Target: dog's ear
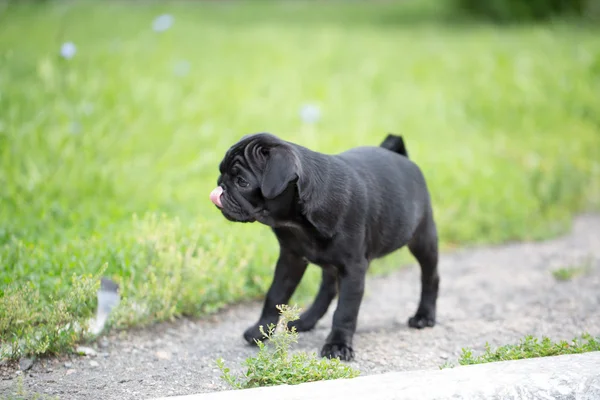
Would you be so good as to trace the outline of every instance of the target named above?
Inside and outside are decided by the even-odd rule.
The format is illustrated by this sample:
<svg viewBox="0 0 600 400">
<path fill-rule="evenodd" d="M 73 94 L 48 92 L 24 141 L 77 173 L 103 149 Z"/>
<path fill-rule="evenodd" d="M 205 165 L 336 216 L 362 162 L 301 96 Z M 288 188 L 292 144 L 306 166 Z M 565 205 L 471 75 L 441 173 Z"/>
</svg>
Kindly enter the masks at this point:
<svg viewBox="0 0 600 400">
<path fill-rule="evenodd" d="M 282 194 L 290 182 L 294 180 L 298 177 L 298 171 L 296 162 L 296 157 L 288 150 L 281 147 L 273 147 L 268 152 L 267 161 L 262 180 L 261 187 L 262 196 L 266 199 L 272 199 Z"/>
</svg>

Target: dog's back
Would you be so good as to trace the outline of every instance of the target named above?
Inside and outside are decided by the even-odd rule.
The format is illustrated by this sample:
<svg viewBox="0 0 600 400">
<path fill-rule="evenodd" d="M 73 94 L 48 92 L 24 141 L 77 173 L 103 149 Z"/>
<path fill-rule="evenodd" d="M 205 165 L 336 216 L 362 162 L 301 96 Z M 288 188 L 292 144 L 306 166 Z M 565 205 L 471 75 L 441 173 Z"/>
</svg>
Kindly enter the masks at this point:
<svg viewBox="0 0 600 400">
<path fill-rule="evenodd" d="M 389 254 L 407 243 L 430 208 L 430 200 L 424 176 L 418 165 L 407 157 L 406 147 L 401 136 L 389 134 L 379 146 L 364 146 L 352 148 L 336 156 L 343 163 L 337 164 L 338 181 L 348 180 L 350 188 L 346 194 L 353 204 L 348 207 L 356 207 L 348 214 L 365 215 L 367 220 L 360 222 L 367 226 L 367 235 L 368 251 L 371 257 L 376 258 Z"/>
<path fill-rule="evenodd" d="M 382 147 L 404 156 L 408 158 L 408 153 L 402 137 L 398 135 L 396 135 L 389 133 L 379 147 Z"/>
</svg>

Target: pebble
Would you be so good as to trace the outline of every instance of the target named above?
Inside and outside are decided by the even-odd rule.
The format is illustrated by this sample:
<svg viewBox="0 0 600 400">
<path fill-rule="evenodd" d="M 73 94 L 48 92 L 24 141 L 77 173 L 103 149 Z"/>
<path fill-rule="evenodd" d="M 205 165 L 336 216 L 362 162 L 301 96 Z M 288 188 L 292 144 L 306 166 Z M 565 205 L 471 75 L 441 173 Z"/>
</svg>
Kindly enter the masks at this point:
<svg viewBox="0 0 600 400">
<path fill-rule="evenodd" d="M 168 352 L 164 351 L 157 351 L 155 354 L 157 358 L 167 360 L 171 358 L 171 356 Z"/>
<path fill-rule="evenodd" d="M 28 358 L 21 358 L 19 361 L 19 366 L 21 371 L 26 371 L 32 368 L 33 364 L 34 363 L 32 359 Z"/>
<path fill-rule="evenodd" d="M 172 328 L 167 328 L 166 331 L 167 334 L 173 336 L 179 336 L 179 332 L 176 330 Z"/>
<path fill-rule="evenodd" d="M 65 362 L 64 365 L 64 367 L 68 369 L 72 368 L 73 364 L 70 362 Z"/>
<path fill-rule="evenodd" d="M 70 369 L 66 371 L 66 375 L 70 375 L 77 372 L 75 369 Z"/>
<path fill-rule="evenodd" d="M 97 356 L 97 352 L 93 349 L 89 347 L 82 346 L 78 346 L 75 351 L 79 354 L 83 354 L 85 355 L 94 357 Z"/>
<path fill-rule="evenodd" d="M 94 368 L 99 367 L 99 363 L 97 361 L 93 360 L 92 359 L 89 363 L 90 367 Z"/>
</svg>

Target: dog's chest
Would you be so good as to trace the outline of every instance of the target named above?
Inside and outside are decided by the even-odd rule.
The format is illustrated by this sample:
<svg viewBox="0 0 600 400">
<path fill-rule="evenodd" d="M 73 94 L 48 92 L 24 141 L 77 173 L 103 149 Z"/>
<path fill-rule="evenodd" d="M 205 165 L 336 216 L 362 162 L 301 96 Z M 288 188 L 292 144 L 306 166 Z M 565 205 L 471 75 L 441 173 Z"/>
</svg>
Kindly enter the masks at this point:
<svg viewBox="0 0 600 400">
<path fill-rule="evenodd" d="M 333 265 L 339 262 L 338 258 L 333 250 L 331 240 L 323 239 L 319 238 L 308 230 L 301 227 L 276 228 L 275 232 L 281 244 L 284 248 L 292 250 L 296 253 L 301 255 L 312 264 L 323 266 Z"/>
</svg>

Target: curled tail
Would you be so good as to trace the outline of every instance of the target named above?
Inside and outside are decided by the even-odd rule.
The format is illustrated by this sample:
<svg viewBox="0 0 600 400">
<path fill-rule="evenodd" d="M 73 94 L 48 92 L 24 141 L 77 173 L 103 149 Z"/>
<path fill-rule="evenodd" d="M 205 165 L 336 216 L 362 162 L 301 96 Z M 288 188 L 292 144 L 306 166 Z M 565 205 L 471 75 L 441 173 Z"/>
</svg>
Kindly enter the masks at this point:
<svg viewBox="0 0 600 400">
<path fill-rule="evenodd" d="M 380 147 L 382 147 L 404 156 L 408 158 L 408 153 L 402 137 L 398 135 L 395 135 L 390 133 L 381 144 Z"/>
</svg>

